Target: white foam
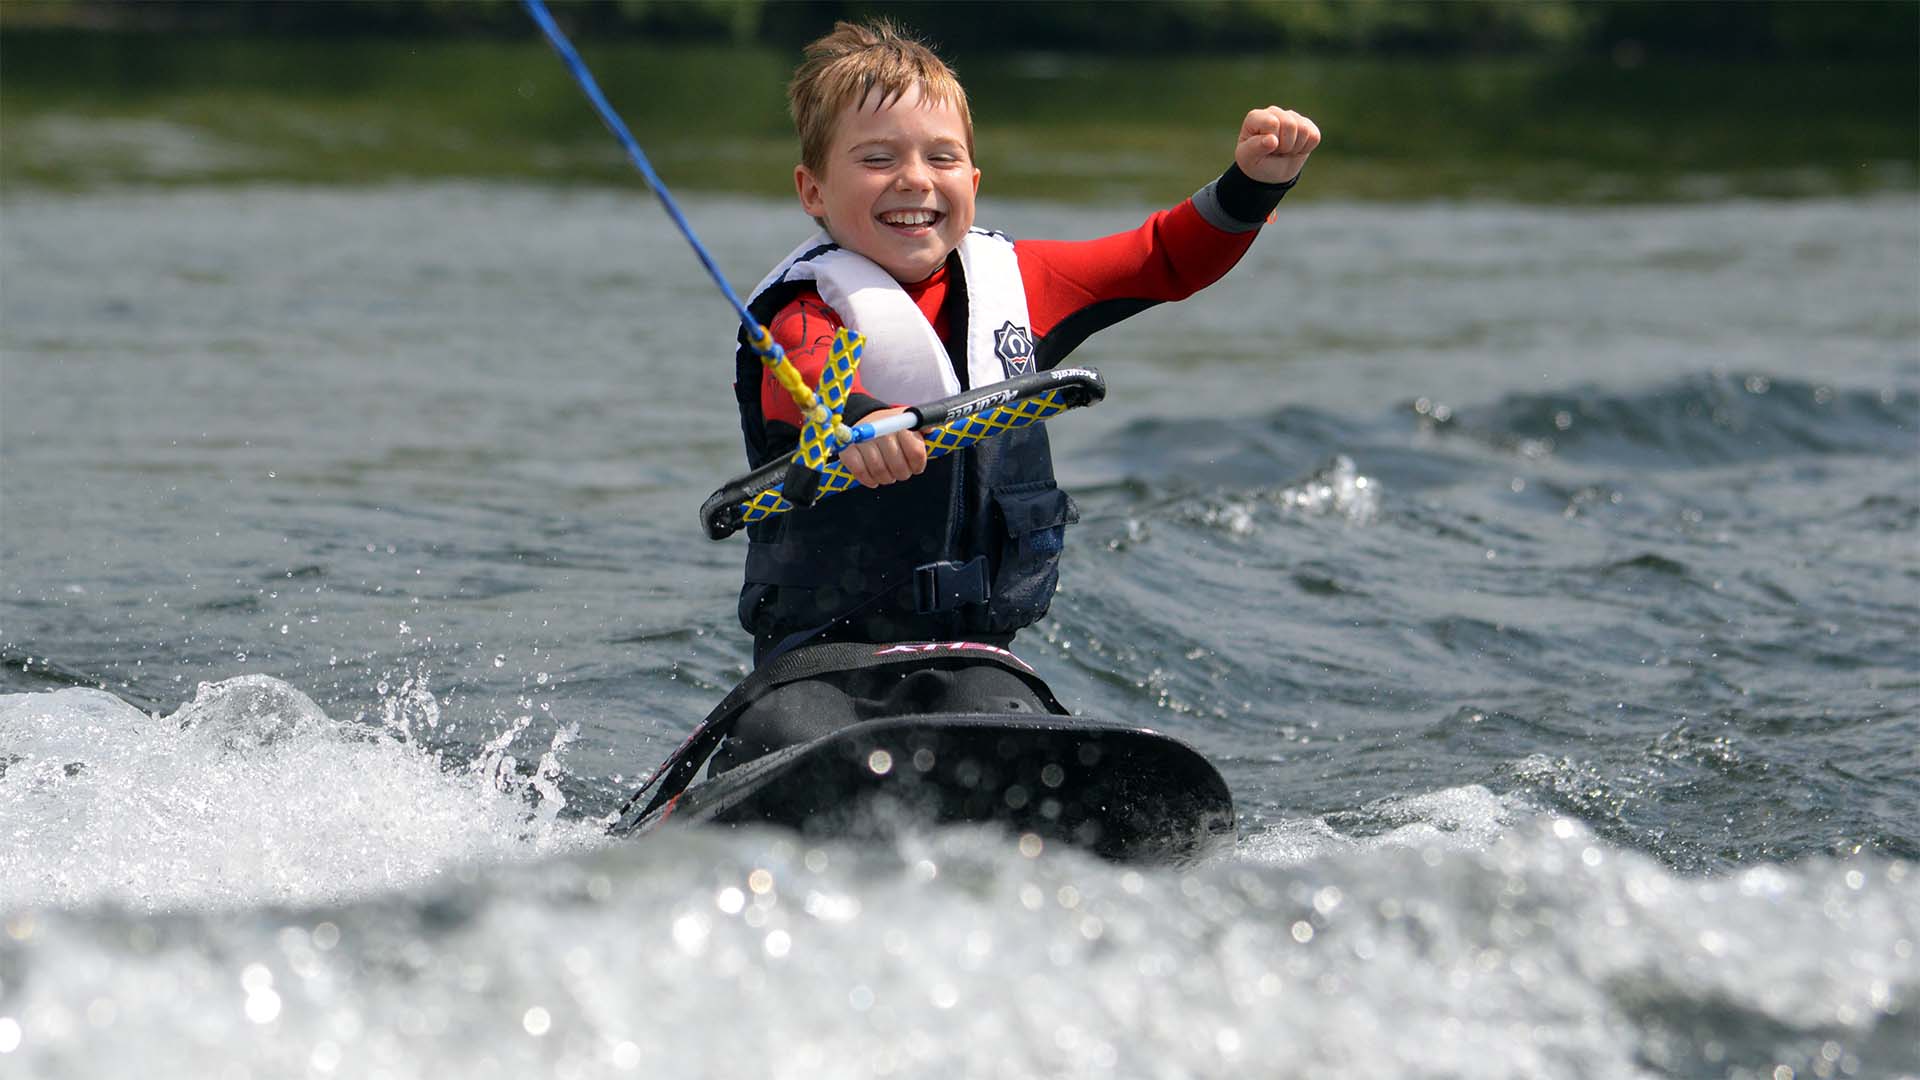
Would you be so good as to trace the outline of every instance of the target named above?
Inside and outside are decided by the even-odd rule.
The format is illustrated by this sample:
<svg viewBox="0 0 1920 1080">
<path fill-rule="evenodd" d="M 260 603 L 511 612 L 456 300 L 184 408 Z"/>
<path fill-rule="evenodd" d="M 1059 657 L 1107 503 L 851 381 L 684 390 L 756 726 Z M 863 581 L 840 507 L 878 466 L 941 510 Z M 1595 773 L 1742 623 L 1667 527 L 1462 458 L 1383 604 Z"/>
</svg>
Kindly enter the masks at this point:
<svg viewBox="0 0 1920 1080">
<path fill-rule="evenodd" d="M 1272 865 L 1294 865 L 1333 854 L 1395 848 L 1440 851 L 1486 851 L 1515 823 L 1538 812 L 1519 795 L 1496 795 L 1478 784 L 1401 798 L 1386 799 L 1367 805 L 1363 814 L 1371 821 L 1392 827 L 1365 835 L 1346 835 L 1321 818 L 1285 820 L 1268 825 L 1241 839 L 1232 852 L 1235 858 Z"/>
<path fill-rule="evenodd" d="M 1345 454 L 1340 454 L 1313 475 L 1297 484 L 1271 493 L 1268 497 L 1291 512 L 1311 516 L 1336 515 L 1355 525 L 1369 524 L 1379 515 L 1380 485 L 1377 480 L 1360 473 L 1354 461 Z"/>
<path fill-rule="evenodd" d="M 82 689 L 0 696 L 0 745 L 7 764 L 0 786 L 0 910 L 107 903 L 143 910 L 230 908 L 321 903 L 415 885 L 463 862 L 525 858 L 593 843 L 599 830 L 556 818 L 562 799 L 553 776 L 566 735 L 558 736 L 533 790 L 506 762 L 504 745 L 472 765 L 444 762 L 429 750 L 389 734 L 335 721 L 301 692 L 280 680 L 255 675 L 202 685 L 194 700 L 169 717 L 150 716 L 103 691 Z"/>
<path fill-rule="evenodd" d="M 20 1059 L 30 1075 L 305 1075 L 322 1059 L 336 1075 L 544 1075 L 823 1076 L 1542 1076 L 1795 1075 L 1897 1075 L 1912 1068 L 1920 881 L 1900 862 L 1821 860 L 1696 880 L 1599 840 L 1575 819 L 1537 813 L 1484 832 L 1511 805 L 1471 786 L 1380 808 L 1405 811 L 1409 824 L 1292 866 L 1228 859 L 1178 870 L 1117 867 L 1071 851 L 1031 854 L 989 830 L 943 830 L 886 846 L 816 845 L 777 830 L 665 830 L 636 843 L 484 867 L 421 893 L 388 893 L 325 911 L 193 914 L 160 922 L 114 912 L 57 912 L 5 924 L 22 979 L 0 1009 L 21 1024 Z"/>
</svg>

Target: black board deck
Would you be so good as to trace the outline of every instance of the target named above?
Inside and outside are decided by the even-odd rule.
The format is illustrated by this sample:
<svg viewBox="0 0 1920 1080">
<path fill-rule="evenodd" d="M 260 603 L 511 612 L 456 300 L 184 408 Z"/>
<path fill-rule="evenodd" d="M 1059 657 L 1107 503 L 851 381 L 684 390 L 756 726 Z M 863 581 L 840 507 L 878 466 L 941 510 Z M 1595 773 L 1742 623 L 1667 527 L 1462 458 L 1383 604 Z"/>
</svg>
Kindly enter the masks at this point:
<svg viewBox="0 0 1920 1080">
<path fill-rule="evenodd" d="M 1163 734 L 1075 717 L 992 714 L 926 714 L 863 721 L 808 743 L 781 749 L 691 787 L 650 815 L 616 824 L 615 833 L 639 833 L 669 824 L 780 825 L 820 837 L 883 835 L 907 823 L 989 822 L 1122 861 L 1179 862 L 1197 857 L 1235 834 L 1231 794 L 1217 770 L 1196 751 Z"/>
</svg>

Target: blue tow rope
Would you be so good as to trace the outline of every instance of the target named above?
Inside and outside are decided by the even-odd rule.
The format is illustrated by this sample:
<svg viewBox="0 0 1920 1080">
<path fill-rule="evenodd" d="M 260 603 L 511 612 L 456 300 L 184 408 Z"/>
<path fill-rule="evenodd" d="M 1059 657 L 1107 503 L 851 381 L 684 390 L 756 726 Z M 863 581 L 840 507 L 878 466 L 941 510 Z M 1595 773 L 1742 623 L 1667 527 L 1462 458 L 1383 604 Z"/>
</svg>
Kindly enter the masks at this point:
<svg viewBox="0 0 1920 1080">
<path fill-rule="evenodd" d="M 590 72 L 550 14 L 543 0 L 522 0 L 525 6 L 572 74 L 606 126 L 626 150 L 628 156 L 690 244 L 715 283 L 748 329 L 749 343 L 769 340 L 765 332 L 726 280 L 669 191 L 624 123 L 607 100 Z"/>
</svg>

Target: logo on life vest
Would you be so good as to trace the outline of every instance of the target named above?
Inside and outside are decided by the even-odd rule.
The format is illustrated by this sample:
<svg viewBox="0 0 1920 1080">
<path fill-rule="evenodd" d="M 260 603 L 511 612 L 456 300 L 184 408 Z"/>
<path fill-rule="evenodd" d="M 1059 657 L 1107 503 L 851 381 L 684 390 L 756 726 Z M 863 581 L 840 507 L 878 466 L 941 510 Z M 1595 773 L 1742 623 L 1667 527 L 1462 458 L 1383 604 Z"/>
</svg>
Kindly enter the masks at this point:
<svg viewBox="0 0 1920 1080">
<path fill-rule="evenodd" d="M 1031 332 L 1027 327 L 1015 325 L 1010 320 L 994 332 L 996 355 L 1001 359 L 1005 376 L 1009 378 L 1019 375 L 1034 373 L 1035 368 L 1035 348 Z"/>
</svg>

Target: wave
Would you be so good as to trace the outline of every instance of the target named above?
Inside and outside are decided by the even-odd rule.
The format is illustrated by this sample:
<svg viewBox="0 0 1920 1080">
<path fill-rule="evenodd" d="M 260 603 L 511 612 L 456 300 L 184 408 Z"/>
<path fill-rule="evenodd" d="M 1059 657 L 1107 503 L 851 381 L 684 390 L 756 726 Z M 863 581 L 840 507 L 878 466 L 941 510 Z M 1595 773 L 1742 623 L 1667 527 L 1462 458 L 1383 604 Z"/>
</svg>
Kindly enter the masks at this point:
<svg viewBox="0 0 1920 1080">
<path fill-rule="evenodd" d="M 658 833 L 646 841 L 471 869 L 419 887 L 330 905 L 148 918 L 112 909 L 17 914 L 9 920 L 0 1003 L 17 1060 L 31 1076 L 200 1075 L 214 1065 L 266 1074 L 525 1076 L 671 1072 L 699 1076 L 1387 1076 L 1896 1075 L 1920 1065 L 1919 872 L 1909 863 L 1867 858 L 1758 865 L 1730 875 L 1690 878 L 1597 839 L 1580 823 L 1465 787 L 1375 807 L 1377 834 L 1343 833 L 1323 821 L 1293 828 L 1331 839 L 1277 856 L 1271 829 L 1224 858 L 1182 870 L 1115 867 L 1071 852 L 1025 851 L 1002 835 L 966 829 L 904 835 L 891 845 L 855 849 L 767 831 Z"/>
<path fill-rule="evenodd" d="M 1465 438 L 1529 458 L 1553 457 L 1571 462 L 1661 468 L 1692 468 L 1758 462 L 1807 455 L 1871 455 L 1910 459 L 1920 428 L 1920 393 L 1907 389 L 1837 388 L 1829 385 L 1765 375 L 1715 372 L 1691 376 L 1649 389 L 1625 392 L 1593 388 L 1507 396 L 1490 405 L 1453 408 L 1423 399 L 1408 407 L 1423 427 L 1438 434 Z"/>
<path fill-rule="evenodd" d="M 0 882 L 0 910 L 109 904 L 146 912 L 328 902 L 422 883 L 465 861 L 525 858 L 590 842 L 600 830 L 559 818 L 565 802 L 554 781 L 568 736 L 563 730 L 530 766 L 515 759 L 515 744 L 529 724 L 515 721 L 471 762 L 447 761 L 416 743 L 411 728 L 433 723 L 433 695 L 412 681 L 393 689 L 373 723 L 336 721 L 289 683 L 257 674 L 201 685 L 195 699 L 168 716 L 146 712 L 103 690 L 77 689 L 0 696 Z"/>
</svg>

